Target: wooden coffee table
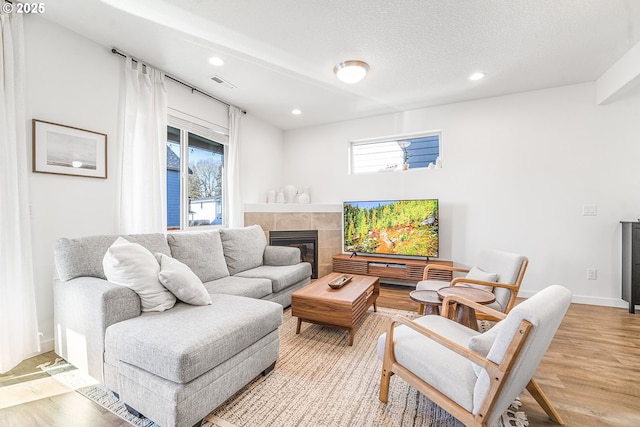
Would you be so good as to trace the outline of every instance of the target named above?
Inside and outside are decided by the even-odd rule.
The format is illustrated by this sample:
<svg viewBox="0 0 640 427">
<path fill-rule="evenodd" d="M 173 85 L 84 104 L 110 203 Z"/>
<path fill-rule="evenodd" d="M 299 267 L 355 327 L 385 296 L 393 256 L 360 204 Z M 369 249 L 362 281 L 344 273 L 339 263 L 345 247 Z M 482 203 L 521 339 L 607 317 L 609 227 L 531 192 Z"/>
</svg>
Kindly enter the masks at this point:
<svg viewBox="0 0 640 427">
<path fill-rule="evenodd" d="M 331 289 L 327 283 L 344 274 L 338 273 L 331 273 L 292 293 L 292 300 L 291 304 L 292 316 L 298 317 L 296 334 L 300 334 L 301 322 L 306 322 L 336 327 L 349 330 L 350 334 L 349 345 L 353 346 L 355 326 L 370 306 L 377 312 L 376 301 L 379 294 L 379 277 L 352 275 L 352 279 L 339 289 Z"/>
<path fill-rule="evenodd" d="M 495 296 L 493 293 L 472 287 L 462 286 L 451 286 L 442 288 L 437 291 L 438 295 L 443 299 L 448 296 L 455 295 L 463 297 L 480 304 L 488 304 L 495 301 Z M 477 319 L 473 308 L 462 304 L 456 304 L 455 310 L 453 316 L 453 320 L 470 328 L 478 331 Z"/>
</svg>

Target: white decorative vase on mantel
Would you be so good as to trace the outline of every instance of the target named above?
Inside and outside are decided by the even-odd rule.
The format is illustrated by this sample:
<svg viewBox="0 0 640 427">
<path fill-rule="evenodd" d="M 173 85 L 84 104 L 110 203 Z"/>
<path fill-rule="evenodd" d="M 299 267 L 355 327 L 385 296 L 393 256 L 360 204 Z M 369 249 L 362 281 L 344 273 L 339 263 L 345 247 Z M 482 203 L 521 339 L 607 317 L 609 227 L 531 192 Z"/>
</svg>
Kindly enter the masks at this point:
<svg viewBox="0 0 640 427">
<path fill-rule="evenodd" d="M 286 203 L 295 203 L 295 199 L 297 194 L 298 194 L 298 191 L 296 187 L 292 185 L 288 185 L 284 187 L 284 189 L 285 199 Z"/>
<path fill-rule="evenodd" d="M 282 188 L 280 188 L 276 195 L 276 203 L 284 203 L 285 201 L 285 196 Z"/>
<path fill-rule="evenodd" d="M 298 196 L 298 203 L 303 204 L 308 204 L 310 203 L 310 199 L 309 188 L 305 186 L 304 185 L 302 193 Z"/>
</svg>

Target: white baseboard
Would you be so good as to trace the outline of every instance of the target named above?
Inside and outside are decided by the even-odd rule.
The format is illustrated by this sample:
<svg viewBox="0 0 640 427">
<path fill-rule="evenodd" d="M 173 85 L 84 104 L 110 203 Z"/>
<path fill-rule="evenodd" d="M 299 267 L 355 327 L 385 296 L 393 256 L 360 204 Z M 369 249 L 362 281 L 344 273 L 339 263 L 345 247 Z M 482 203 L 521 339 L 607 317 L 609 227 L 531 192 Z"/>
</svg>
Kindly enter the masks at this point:
<svg viewBox="0 0 640 427">
<path fill-rule="evenodd" d="M 40 338 L 40 351 L 35 352 L 26 356 L 25 360 L 54 350 L 55 348 L 55 342 L 53 338 L 46 339 L 42 339 L 42 335 Z"/>
<path fill-rule="evenodd" d="M 52 338 L 48 338 L 50 339 L 41 339 L 40 344 L 40 354 L 47 353 L 45 352 L 53 351 L 55 347 L 54 339 Z"/>
<path fill-rule="evenodd" d="M 612 307 L 619 308 L 627 308 L 628 310 L 629 305 L 627 302 L 621 299 L 607 298 L 603 298 L 586 296 L 576 295 L 574 294 L 572 298 L 572 303 Z M 534 295 L 538 291 L 528 291 L 520 290 L 517 297 L 528 298 Z"/>
</svg>

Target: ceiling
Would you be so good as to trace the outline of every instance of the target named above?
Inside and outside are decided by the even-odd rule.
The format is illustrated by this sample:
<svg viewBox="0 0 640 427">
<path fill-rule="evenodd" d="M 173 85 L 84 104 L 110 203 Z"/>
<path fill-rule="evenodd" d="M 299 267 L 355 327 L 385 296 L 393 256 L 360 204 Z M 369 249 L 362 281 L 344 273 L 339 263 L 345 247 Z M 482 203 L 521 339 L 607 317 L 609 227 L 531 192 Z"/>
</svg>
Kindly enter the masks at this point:
<svg viewBox="0 0 640 427">
<path fill-rule="evenodd" d="M 113 47 L 219 98 L 245 109 L 248 113 L 285 130 L 387 113 L 591 81 L 599 77 L 640 40 L 640 1 L 622 0 L 315 0 L 56 0 L 47 3 L 44 17 L 103 45 L 109 49 Z M 361 83 L 350 85 L 338 81 L 333 72 L 335 64 L 348 59 L 360 59 L 370 64 L 371 72 Z M 212 55 L 224 58 L 225 65 L 217 68 L 207 61 Z M 231 89 L 210 80 L 215 74 L 237 87 Z M 477 71 L 485 72 L 486 78 L 470 82 L 467 76 Z M 290 113 L 295 107 L 303 112 L 298 117 Z"/>
</svg>

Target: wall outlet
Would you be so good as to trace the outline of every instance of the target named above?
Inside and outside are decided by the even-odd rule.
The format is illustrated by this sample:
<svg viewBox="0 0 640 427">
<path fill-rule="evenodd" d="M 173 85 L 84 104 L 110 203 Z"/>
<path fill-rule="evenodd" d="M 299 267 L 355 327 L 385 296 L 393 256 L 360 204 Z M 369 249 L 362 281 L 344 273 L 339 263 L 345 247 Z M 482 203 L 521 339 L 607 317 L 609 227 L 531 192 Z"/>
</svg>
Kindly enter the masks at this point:
<svg viewBox="0 0 640 427">
<path fill-rule="evenodd" d="M 595 205 L 583 205 L 583 216 L 596 216 L 597 214 L 597 206 Z"/>
<path fill-rule="evenodd" d="M 597 269 L 595 268 L 587 268 L 587 279 L 590 280 L 596 280 L 597 278 Z"/>
</svg>

